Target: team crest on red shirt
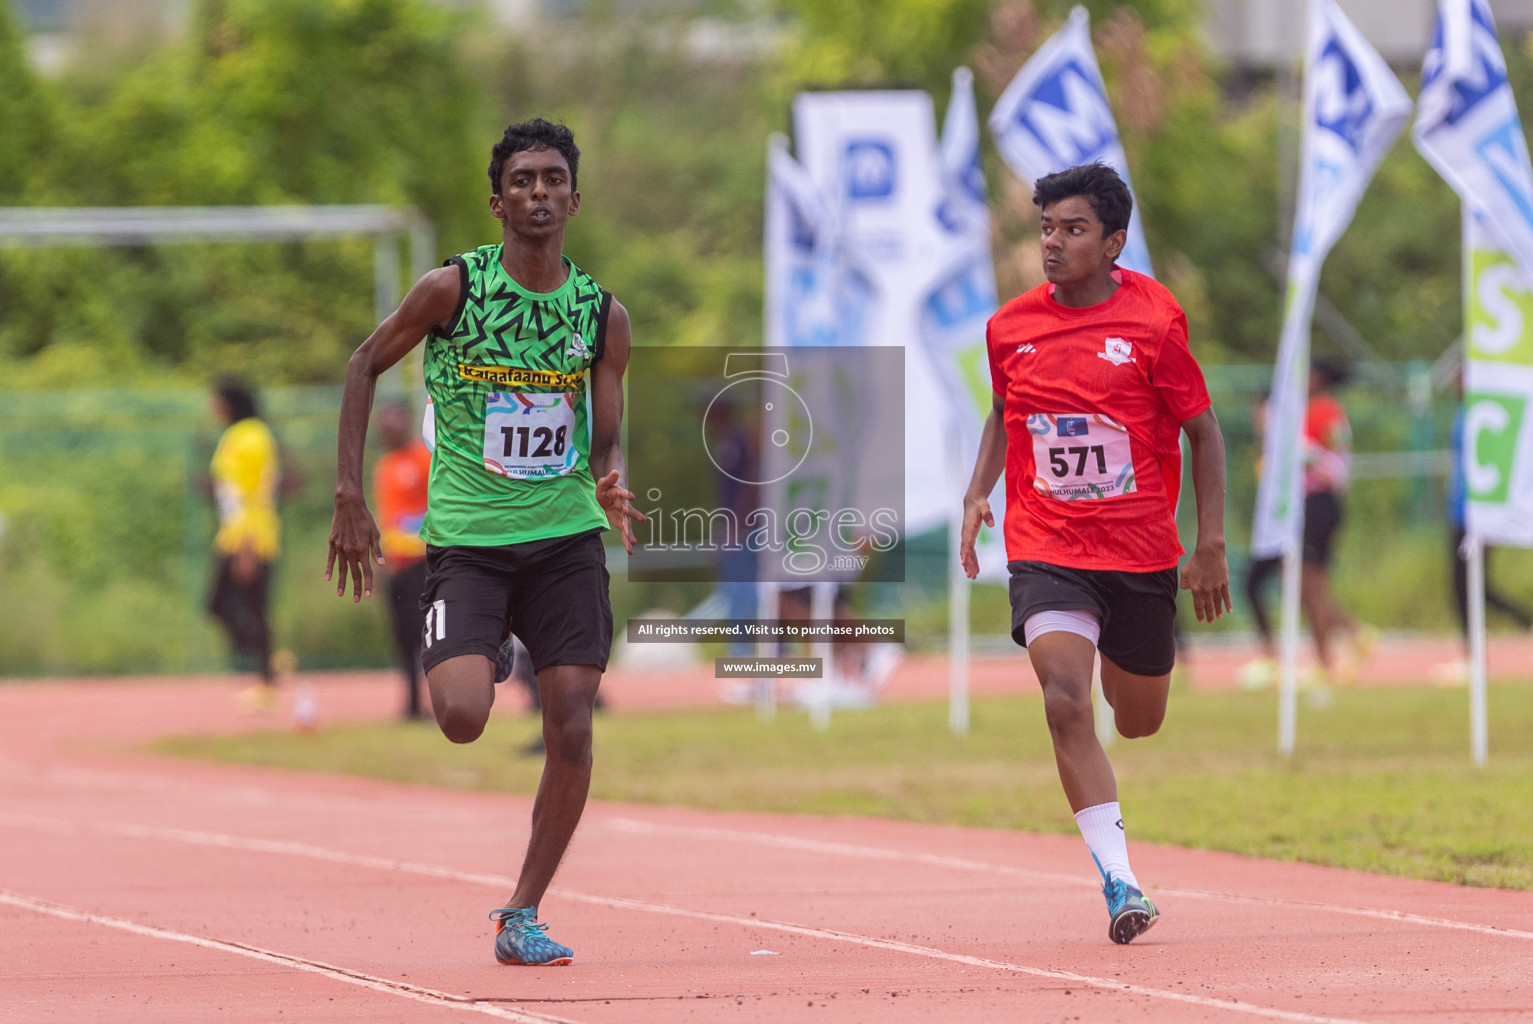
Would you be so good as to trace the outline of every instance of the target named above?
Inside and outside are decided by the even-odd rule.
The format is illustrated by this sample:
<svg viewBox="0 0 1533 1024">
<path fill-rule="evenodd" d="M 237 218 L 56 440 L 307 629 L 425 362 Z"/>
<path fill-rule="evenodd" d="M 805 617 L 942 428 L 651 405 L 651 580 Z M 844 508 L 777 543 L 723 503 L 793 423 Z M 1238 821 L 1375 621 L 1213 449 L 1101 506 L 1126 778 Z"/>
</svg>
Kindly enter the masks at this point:
<svg viewBox="0 0 1533 1024">
<path fill-rule="evenodd" d="M 1107 337 L 1104 342 L 1104 351 L 1098 354 L 1099 358 L 1106 360 L 1116 365 L 1122 365 L 1135 361 L 1132 352 L 1132 343 L 1118 337 Z"/>
</svg>

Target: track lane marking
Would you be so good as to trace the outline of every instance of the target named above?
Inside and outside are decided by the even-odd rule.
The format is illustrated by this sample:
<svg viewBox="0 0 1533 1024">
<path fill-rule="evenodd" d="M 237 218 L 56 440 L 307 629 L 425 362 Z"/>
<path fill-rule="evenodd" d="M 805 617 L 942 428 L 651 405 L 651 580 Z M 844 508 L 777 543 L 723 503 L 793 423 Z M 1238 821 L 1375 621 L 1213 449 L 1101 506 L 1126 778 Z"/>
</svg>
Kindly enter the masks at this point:
<svg viewBox="0 0 1533 1024">
<path fill-rule="evenodd" d="M 144 937 L 176 942 L 237 955 L 320 975 L 356 986 L 445 1008 L 478 1013 L 525 1024 L 579 1024 L 565 1018 L 516 1010 L 408 983 L 374 976 L 350 969 L 242 943 L 195 935 L 90 912 L 0 889 L 0 903 L 64 920 L 108 927 Z"/>
<path fill-rule="evenodd" d="M 950 952 L 945 950 L 854 933 L 756 917 L 744 917 L 619 897 L 611 897 L 552 886 L 548 892 L 572 902 L 739 926 L 902 953 L 930 959 L 1074 984 L 1110 992 L 1118 992 L 1302 1024 L 1366 1024 L 1356 1019 L 1329 1017 L 1116 981 L 1105 978 Z M 100 826 L 93 824 L 80 826 L 85 830 L 133 838 L 156 839 L 209 847 L 296 856 L 333 863 L 401 872 L 501 888 L 514 888 L 516 879 L 491 873 L 467 872 L 442 866 L 350 853 L 300 842 L 268 840 L 218 833 L 135 825 Z M 12 816 L 0 814 L 0 824 Z"/>
<path fill-rule="evenodd" d="M 1082 875 L 1048 872 L 956 857 L 775 834 L 699 826 L 673 826 L 626 818 L 595 819 L 591 823 L 629 834 L 741 842 L 771 848 L 913 864 L 1007 876 L 1034 881 L 1100 888 L 1096 881 Z M 1384 909 L 1364 908 L 1201 890 L 1153 886 L 1155 892 L 1186 899 L 1322 911 L 1397 923 L 1407 923 L 1533 941 L 1533 932 Z"/>
<path fill-rule="evenodd" d="M 790 836 L 702 826 L 672 826 L 625 818 L 593 818 L 584 827 L 602 824 L 620 831 L 734 840 L 783 849 L 922 864 L 1003 875 L 1040 882 L 1097 887 L 1095 880 L 1083 875 L 1039 871 L 934 854 L 917 853 L 854 844 L 813 840 Z M 0 774 L 25 777 L 87 788 L 110 784 L 125 789 L 147 792 L 217 792 L 254 804 L 274 805 L 296 799 L 312 804 L 333 806 L 336 801 L 355 804 L 361 809 L 371 805 L 361 798 L 335 795 L 306 800 L 299 794 L 277 794 L 259 787 L 211 787 L 194 781 L 162 779 L 154 775 L 76 769 L 39 773 L 23 772 L 21 763 L 0 760 Z M 1533 941 L 1533 932 L 1385 909 L 1350 907 L 1324 903 L 1249 896 L 1218 891 L 1155 887 L 1154 892 L 1196 900 L 1319 911 L 1363 918 Z M 438 816 L 445 820 L 462 821 L 462 815 Z M 8 816 L 0 811 L 0 822 Z"/>
</svg>

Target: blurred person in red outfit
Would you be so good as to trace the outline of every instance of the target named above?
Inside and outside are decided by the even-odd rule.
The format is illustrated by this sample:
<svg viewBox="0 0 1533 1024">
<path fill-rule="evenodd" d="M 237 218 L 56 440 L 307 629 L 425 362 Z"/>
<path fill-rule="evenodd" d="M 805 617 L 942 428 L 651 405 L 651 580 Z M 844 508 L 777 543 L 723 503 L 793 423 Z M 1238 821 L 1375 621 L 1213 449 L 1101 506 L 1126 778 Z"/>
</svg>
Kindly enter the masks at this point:
<svg viewBox="0 0 1533 1024">
<path fill-rule="evenodd" d="M 1349 419 L 1334 391 L 1350 377 L 1347 369 L 1329 359 L 1319 358 L 1312 360 L 1304 430 L 1304 514 L 1300 600 L 1312 630 L 1318 664 L 1325 678 L 1351 677 L 1376 640 L 1376 632 L 1370 627 L 1360 627 L 1337 601 L 1330 577 L 1335 537 L 1345 519 L 1345 495 L 1350 482 L 1352 435 Z M 1339 664 L 1332 641 L 1340 633 L 1351 642 L 1345 663 Z"/>
</svg>

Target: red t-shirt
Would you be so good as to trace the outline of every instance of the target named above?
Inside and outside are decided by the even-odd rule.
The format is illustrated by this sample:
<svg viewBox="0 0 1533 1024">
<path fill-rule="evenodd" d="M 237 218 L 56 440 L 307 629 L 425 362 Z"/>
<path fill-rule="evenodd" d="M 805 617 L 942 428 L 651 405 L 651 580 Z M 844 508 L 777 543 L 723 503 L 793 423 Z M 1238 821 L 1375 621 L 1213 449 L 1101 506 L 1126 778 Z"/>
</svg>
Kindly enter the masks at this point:
<svg viewBox="0 0 1533 1024">
<path fill-rule="evenodd" d="M 1174 567 L 1182 553 L 1174 516 L 1181 476 L 1180 425 L 1211 405 L 1203 375 L 1189 348 L 1185 314 L 1169 291 L 1150 277 L 1118 269 L 1119 288 L 1107 302 L 1079 309 L 1058 304 L 1048 283 L 1007 302 L 988 323 L 987 340 L 993 389 L 1003 398 L 1007 440 L 1005 537 L 1008 559 L 1039 561 L 1078 569 L 1150 572 Z"/>
<path fill-rule="evenodd" d="M 1349 483 L 1351 430 L 1347 416 L 1339 401 L 1329 393 L 1310 397 L 1306 411 L 1305 423 L 1304 494 L 1309 495 L 1321 492 L 1344 493 Z"/>
<path fill-rule="evenodd" d="M 403 448 L 382 454 L 375 466 L 374 481 L 383 554 L 389 567 L 395 571 L 425 557 L 426 545 L 420 534 L 426 511 L 431 454 L 423 442 L 416 440 Z"/>
</svg>

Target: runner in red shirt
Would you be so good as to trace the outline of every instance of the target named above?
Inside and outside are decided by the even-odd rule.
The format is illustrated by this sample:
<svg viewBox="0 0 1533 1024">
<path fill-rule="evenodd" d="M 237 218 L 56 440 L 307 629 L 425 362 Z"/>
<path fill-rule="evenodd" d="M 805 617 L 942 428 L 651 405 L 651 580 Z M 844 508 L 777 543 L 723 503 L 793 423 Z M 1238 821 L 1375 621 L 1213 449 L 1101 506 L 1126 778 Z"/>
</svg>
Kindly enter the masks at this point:
<svg viewBox="0 0 1533 1024">
<path fill-rule="evenodd" d="M 1042 247 L 1047 283 L 1008 302 L 990 321 L 987 334 L 994 398 L 967 494 L 960 549 L 966 574 L 979 573 L 974 543 L 980 524 L 995 525 L 986 497 L 1004 468 L 1007 481 L 1006 538 L 1015 641 L 1025 646 L 1040 681 L 1063 788 L 1103 880 L 1113 941 L 1127 943 L 1155 923 L 1159 911 L 1144 896 L 1129 865 L 1114 775 L 1094 730 L 1091 693 L 1094 655 L 1100 653 L 1103 691 L 1124 737 L 1153 735 L 1163 721 L 1175 651 L 1172 628 L 1181 548 L 1174 518 L 1181 472 L 1179 432 L 1189 436 L 1198 518 L 1198 545 L 1181 573 L 1180 587 L 1190 591 L 1198 621 L 1212 621 L 1231 608 L 1223 524 L 1225 489 L 1224 444 L 1200 370 L 1189 350 L 1185 316 L 1170 292 L 1152 279 L 1114 266 L 1126 240 L 1132 201 L 1127 186 L 1111 168 L 1088 164 L 1038 179 L 1033 200 L 1042 210 Z"/>
</svg>

